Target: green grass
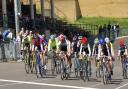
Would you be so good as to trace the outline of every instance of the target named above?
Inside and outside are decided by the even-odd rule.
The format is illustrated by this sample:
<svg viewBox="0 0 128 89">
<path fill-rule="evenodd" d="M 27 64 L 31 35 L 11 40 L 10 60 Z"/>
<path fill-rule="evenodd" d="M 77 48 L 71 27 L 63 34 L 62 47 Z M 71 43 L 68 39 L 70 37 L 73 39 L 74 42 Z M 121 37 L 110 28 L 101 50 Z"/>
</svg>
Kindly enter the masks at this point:
<svg viewBox="0 0 128 89">
<path fill-rule="evenodd" d="M 80 23 L 83 24 L 87 24 L 100 25 L 108 24 L 109 23 L 113 25 L 115 24 L 119 24 L 121 29 L 128 29 L 128 18 L 114 18 L 100 17 L 83 17 L 81 18 L 74 22 L 78 24 Z"/>
</svg>

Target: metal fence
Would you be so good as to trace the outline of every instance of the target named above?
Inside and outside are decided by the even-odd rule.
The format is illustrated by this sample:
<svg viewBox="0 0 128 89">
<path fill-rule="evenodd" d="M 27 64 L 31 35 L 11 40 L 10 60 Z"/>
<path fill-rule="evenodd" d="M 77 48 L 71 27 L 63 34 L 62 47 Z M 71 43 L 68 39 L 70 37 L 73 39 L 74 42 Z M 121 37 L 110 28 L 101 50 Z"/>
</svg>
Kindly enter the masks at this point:
<svg viewBox="0 0 128 89">
<path fill-rule="evenodd" d="M 21 55 L 20 44 L 21 43 L 13 41 L 9 42 L 2 42 L 4 41 L 0 42 L 0 61 L 3 62 L 12 61 L 16 61 L 22 57 L 19 55 Z"/>
</svg>

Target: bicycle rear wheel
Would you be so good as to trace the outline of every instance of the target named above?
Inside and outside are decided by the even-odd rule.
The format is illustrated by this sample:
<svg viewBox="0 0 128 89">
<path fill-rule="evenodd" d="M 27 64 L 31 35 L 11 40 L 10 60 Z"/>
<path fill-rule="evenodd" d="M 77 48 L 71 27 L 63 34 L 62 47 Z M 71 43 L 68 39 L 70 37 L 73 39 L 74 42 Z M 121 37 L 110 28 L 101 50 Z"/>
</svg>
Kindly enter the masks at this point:
<svg viewBox="0 0 128 89">
<path fill-rule="evenodd" d="M 25 70 L 28 75 L 30 70 L 29 59 L 29 55 L 27 54 L 26 53 L 24 61 L 25 63 Z"/>
</svg>

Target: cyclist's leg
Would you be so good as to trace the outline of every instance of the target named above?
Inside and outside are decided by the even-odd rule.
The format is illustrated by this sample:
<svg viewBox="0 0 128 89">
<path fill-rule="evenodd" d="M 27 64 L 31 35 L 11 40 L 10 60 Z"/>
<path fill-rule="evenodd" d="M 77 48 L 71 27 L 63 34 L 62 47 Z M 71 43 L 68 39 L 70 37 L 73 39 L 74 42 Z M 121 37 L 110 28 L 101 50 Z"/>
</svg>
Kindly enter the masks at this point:
<svg viewBox="0 0 128 89">
<path fill-rule="evenodd" d="M 113 62 L 112 57 L 111 57 L 108 62 L 109 62 L 110 73 L 113 75 Z"/>
</svg>

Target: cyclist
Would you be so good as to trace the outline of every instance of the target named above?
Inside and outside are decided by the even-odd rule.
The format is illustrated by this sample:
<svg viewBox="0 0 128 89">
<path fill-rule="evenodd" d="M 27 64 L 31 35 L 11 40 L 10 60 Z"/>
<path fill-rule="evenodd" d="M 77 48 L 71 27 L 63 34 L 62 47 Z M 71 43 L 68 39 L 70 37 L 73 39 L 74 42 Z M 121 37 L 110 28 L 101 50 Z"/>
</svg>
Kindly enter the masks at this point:
<svg viewBox="0 0 128 89">
<path fill-rule="evenodd" d="M 22 40 L 23 46 L 23 50 L 29 50 L 30 44 L 28 36 L 28 34 L 24 34 L 24 36 Z"/>
<path fill-rule="evenodd" d="M 55 37 L 55 35 L 51 35 L 51 36 L 48 42 L 48 51 L 52 50 L 56 50 L 57 48 L 57 43 Z"/>
<path fill-rule="evenodd" d="M 86 55 L 91 56 L 91 51 L 90 46 L 86 37 L 83 37 L 81 40 L 80 46 L 79 55 L 84 56 Z"/>
<path fill-rule="evenodd" d="M 66 39 L 64 35 L 62 34 L 60 34 L 59 38 L 60 44 L 59 42 L 60 46 L 59 44 L 60 48 L 60 57 L 64 59 L 63 60 L 68 67 L 70 66 L 68 59 L 67 52 L 67 45 L 68 47 L 67 43 L 68 44 Z"/>
<path fill-rule="evenodd" d="M 98 52 L 98 47 L 99 43 L 98 45 L 99 39 L 97 38 L 95 38 L 93 47 L 92 56 L 97 56 Z"/>
<path fill-rule="evenodd" d="M 111 74 L 112 76 L 113 74 L 113 61 L 114 57 L 113 46 L 108 37 L 104 38 L 106 39 L 100 39 L 99 42 L 99 48 L 98 57 L 105 56 L 109 57 L 108 58 L 107 62 L 108 62 L 107 68 L 108 66 L 109 71 Z M 99 57 L 99 59 L 100 59 L 100 58 Z"/>
<path fill-rule="evenodd" d="M 97 68 L 97 63 L 99 62 L 98 55 L 98 51 L 99 39 L 97 38 L 95 38 L 93 48 L 92 52 L 92 56 L 93 56 L 95 60 L 96 66 Z"/>
<path fill-rule="evenodd" d="M 42 57 L 42 54 L 43 50 L 42 41 L 43 41 L 41 37 L 37 32 L 36 34 L 35 32 L 34 37 L 32 40 L 33 45 L 32 50 L 33 51 L 35 52 L 36 61 L 36 65 L 37 75 L 41 74 L 40 73 L 41 66 L 42 64 L 42 59 L 41 61 Z"/>
<path fill-rule="evenodd" d="M 125 58 L 126 60 L 127 52 L 127 48 L 125 44 L 123 39 L 122 39 L 120 40 L 119 41 L 119 45 L 118 54 L 118 58 L 119 56 L 121 61 L 122 67 L 123 69 L 123 63 Z"/>
<path fill-rule="evenodd" d="M 113 66 L 114 56 L 114 52 L 112 43 L 111 43 L 109 38 L 107 37 L 106 36 L 105 41 L 104 50 L 103 51 L 105 56 L 109 56 L 109 60 L 108 63 L 109 61 L 109 66 L 111 74 L 113 75 Z"/>
<path fill-rule="evenodd" d="M 52 74 L 55 70 L 56 64 L 56 60 L 57 54 L 56 56 L 57 43 L 55 37 L 55 35 L 51 35 L 51 36 L 48 42 L 48 52 L 51 51 L 52 52 L 52 56 L 51 59 L 52 57 L 51 61 L 52 65 L 51 63 Z"/>
<path fill-rule="evenodd" d="M 91 77 L 91 62 L 88 57 L 92 56 L 91 55 L 91 51 L 90 46 L 88 42 L 88 39 L 86 37 L 82 37 L 80 45 L 79 55 L 80 57 L 79 56 L 80 61 L 80 65 L 82 63 L 82 59 L 88 60 L 87 61 L 87 69 L 89 69 L 89 72 L 88 72 Z"/>
</svg>

